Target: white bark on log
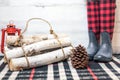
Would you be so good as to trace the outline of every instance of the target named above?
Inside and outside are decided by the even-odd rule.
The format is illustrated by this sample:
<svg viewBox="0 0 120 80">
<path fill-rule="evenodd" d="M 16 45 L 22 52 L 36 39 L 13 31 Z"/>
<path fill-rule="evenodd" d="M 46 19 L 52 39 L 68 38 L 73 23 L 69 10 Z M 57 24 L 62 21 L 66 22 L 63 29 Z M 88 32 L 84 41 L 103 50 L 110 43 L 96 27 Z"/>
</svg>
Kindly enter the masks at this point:
<svg viewBox="0 0 120 80">
<path fill-rule="evenodd" d="M 10 49 L 6 46 L 4 47 L 5 51 L 8 51 L 12 49 Z"/>
<path fill-rule="evenodd" d="M 9 51 L 10 49 L 6 46 L 4 47 L 5 51 Z M 7 62 L 5 58 L 4 56 L 4 63 L 8 63 Z"/>
<path fill-rule="evenodd" d="M 35 54 L 40 53 L 40 51 L 44 50 L 57 48 L 61 47 L 60 43 L 55 39 L 50 39 L 52 40 L 47 40 L 34 43 L 29 45 L 23 46 L 24 50 L 23 52 L 22 48 L 21 47 L 15 48 L 11 50 L 5 52 L 5 58 L 8 60 L 12 59 L 10 58 L 15 58 L 19 57 L 24 56 L 24 52 L 25 51 L 25 55 L 26 53 L 28 55 L 32 53 Z M 65 45 L 66 46 L 70 46 L 71 44 L 70 38 L 68 37 L 64 38 L 60 38 L 59 40 L 64 48 Z"/>
<path fill-rule="evenodd" d="M 38 34 L 36 35 L 23 35 L 23 39 L 21 39 L 22 43 L 25 45 L 32 44 L 30 43 L 38 42 L 44 40 L 55 39 L 54 35 L 52 34 Z M 6 43 L 7 45 L 11 45 L 14 46 L 19 36 L 15 35 L 17 36 L 7 36 L 6 39 Z M 62 38 L 67 37 L 69 36 L 65 34 L 58 34 L 58 38 Z"/>
<path fill-rule="evenodd" d="M 11 59 L 10 62 L 9 67 L 11 71 L 18 70 L 20 70 L 22 67 L 22 69 L 26 69 L 36 67 L 50 64 L 56 62 L 69 58 L 69 55 L 70 57 L 72 47 L 66 47 L 68 48 L 63 48 L 65 53 L 65 57 L 61 49 L 50 52 L 49 53 L 41 54 L 35 56 L 27 57 L 30 65 L 29 68 L 25 57 Z"/>
</svg>

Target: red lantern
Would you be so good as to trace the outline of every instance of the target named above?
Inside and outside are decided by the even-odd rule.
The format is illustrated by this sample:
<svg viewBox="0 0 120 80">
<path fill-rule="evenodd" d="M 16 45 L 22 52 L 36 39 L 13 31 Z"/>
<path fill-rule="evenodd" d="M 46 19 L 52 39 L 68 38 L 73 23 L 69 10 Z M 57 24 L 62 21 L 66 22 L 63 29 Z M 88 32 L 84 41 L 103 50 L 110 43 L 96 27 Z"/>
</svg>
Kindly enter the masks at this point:
<svg viewBox="0 0 120 80">
<path fill-rule="evenodd" d="M 14 35 L 12 36 L 16 35 L 17 32 L 19 36 L 20 35 L 21 29 L 16 28 L 14 24 L 13 25 L 13 21 L 10 21 L 8 25 L 7 24 L 7 28 L 2 29 L 2 33 L 1 44 L 1 52 L 4 53 L 4 46 L 5 38 L 5 34 L 10 35 Z"/>
</svg>

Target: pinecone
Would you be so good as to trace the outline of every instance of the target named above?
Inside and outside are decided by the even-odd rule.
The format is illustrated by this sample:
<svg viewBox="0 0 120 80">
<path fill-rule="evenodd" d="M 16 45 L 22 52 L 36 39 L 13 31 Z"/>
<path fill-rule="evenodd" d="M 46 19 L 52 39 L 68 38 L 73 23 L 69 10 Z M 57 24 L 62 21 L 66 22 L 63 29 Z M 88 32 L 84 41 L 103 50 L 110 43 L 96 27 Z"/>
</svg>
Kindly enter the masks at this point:
<svg viewBox="0 0 120 80">
<path fill-rule="evenodd" d="M 76 68 L 86 68 L 88 64 L 89 58 L 85 48 L 83 46 L 79 45 L 80 46 L 75 47 L 75 49 L 72 49 L 72 53 L 70 57 L 71 57 L 71 62 L 73 67 Z"/>
</svg>

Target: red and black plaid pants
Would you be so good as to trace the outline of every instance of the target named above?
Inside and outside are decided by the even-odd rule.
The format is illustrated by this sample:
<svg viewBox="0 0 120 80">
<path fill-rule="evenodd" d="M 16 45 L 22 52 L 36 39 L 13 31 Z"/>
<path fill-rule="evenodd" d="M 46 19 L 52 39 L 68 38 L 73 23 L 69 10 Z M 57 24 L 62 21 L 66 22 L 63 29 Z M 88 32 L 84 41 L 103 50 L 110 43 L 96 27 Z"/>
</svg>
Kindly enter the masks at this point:
<svg viewBox="0 0 120 80">
<path fill-rule="evenodd" d="M 115 15 L 115 6 L 116 8 L 115 2 L 117 1 L 113 0 L 91 0 L 91 1 L 89 0 L 87 3 L 87 7 L 88 21 L 88 29 L 93 31 L 95 34 L 97 38 L 98 41 L 100 38 L 100 33 L 105 31 L 109 33 L 112 40 L 113 31 L 114 27 Z"/>
</svg>

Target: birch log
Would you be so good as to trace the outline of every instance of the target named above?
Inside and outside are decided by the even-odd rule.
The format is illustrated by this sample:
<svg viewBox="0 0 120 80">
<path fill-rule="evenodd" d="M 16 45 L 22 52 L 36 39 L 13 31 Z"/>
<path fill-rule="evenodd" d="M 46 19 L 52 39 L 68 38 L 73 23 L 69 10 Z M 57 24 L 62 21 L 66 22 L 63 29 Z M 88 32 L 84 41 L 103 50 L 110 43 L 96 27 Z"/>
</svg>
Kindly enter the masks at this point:
<svg viewBox="0 0 120 80">
<path fill-rule="evenodd" d="M 8 51 L 12 49 L 10 49 L 6 46 L 4 47 L 5 51 Z"/>
<path fill-rule="evenodd" d="M 64 54 L 63 53 L 61 49 L 54 51 L 44 54 L 34 56 L 30 57 L 28 57 L 29 64 L 30 64 L 29 68 L 31 68 L 45 65 L 60 61 L 66 59 L 70 56 L 72 47 L 66 47 L 68 48 L 64 48 Z M 27 69 L 28 67 L 28 65 L 25 57 L 20 57 L 22 58 L 15 58 L 10 60 L 10 62 L 9 66 L 11 71 L 16 70 L 20 70 L 22 68 L 23 69 Z M 64 55 L 65 54 L 65 57 Z"/>
<path fill-rule="evenodd" d="M 39 34 L 35 35 L 23 35 L 23 39 L 21 39 L 22 44 L 28 45 L 29 44 L 36 42 L 43 41 L 41 40 L 55 39 L 53 34 Z M 19 37 L 20 36 L 15 35 L 17 36 L 7 36 L 6 39 L 6 44 L 9 45 L 14 46 Z M 67 37 L 69 36 L 65 34 L 58 34 L 58 38 L 62 38 Z M 16 46 L 17 46 L 17 45 L 16 44 Z"/>
<path fill-rule="evenodd" d="M 65 46 L 70 46 L 71 42 L 70 43 L 70 38 L 68 37 L 64 38 L 60 38 L 59 41 L 61 42 L 61 46 L 60 43 L 55 39 L 47 40 L 34 43 L 29 45 L 23 46 L 23 49 L 21 47 L 15 48 L 11 50 L 5 52 L 5 56 L 6 60 L 8 60 L 12 58 L 16 58 L 19 57 L 24 56 L 24 52 L 25 50 L 25 54 L 28 55 L 32 54 L 30 53 L 35 54 L 40 53 L 40 51 L 44 50 L 57 48 L 61 47 L 62 44 L 63 48 Z M 24 49 L 24 51 L 22 50 Z"/>
</svg>

